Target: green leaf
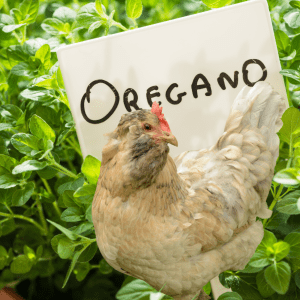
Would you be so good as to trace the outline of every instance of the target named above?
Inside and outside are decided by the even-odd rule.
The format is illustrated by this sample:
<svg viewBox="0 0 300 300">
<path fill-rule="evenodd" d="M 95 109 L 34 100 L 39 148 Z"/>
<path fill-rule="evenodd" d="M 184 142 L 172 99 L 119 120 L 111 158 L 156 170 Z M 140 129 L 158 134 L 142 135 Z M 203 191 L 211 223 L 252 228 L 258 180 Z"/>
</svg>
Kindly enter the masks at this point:
<svg viewBox="0 0 300 300">
<path fill-rule="evenodd" d="M 300 270 L 298 270 L 295 274 L 295 282 L 298 288 L 300 289 Z"/>
<path fill-rule="evenodd" d="M 140 0 L 126 0 L 126 12 L 128 17 L 134 19 L 139 18 L 141 16 L 143 7 L 142 5 L 142 1 Z"/>
<path fill-rule="evenodd" d="M 105 259 L 102 258 L 99 264 L 99 270 L 101 273 L 106 275 L 112 273 L 113 269 L 105 260 Z"/>
<path fill-rule="evenodd" d="M 15 127 L 11 124 L 5 123 L 0 123 L 0 131 L 4 131 L 4 130 L 13 128 Z"/>
<path fill-rule="evenodd" d="M 86 13 L 78 13 L 76 20 L 77 27 L 81 27 L 88 28 L 94 23 L 98 21 L 103 22 L 103 19 L 102 21 L 95 10 L 95 16 L 94 14 Z"/>
<path fill-rule="evenodd" d="M 96 185 L 92 184 L 87 184 L 89 185 L 84 185 L 76 190 L 74 194 L 74 197 L 78 197 L 92 195 L 94 196 L 96 189 Z"/>
<path fill-rule="evenodd" d="M 284 18 L 283 16 L 285 22 L 292 28 L 296 28 L 300 27 L 300 14 L 299 10 L 291 10 L 293 11 L 289 11 L 286 15 L 285 13 Z"/>
<path fill-rule="evenodd" d="M 267 282 L 264 275 L 264 270 L 263 270 L 259 272 L 256 277 L 256 283 L 259 291 L 261 295 L 265 298 L 267 298 L 274 294 L 275 292 L 272 288 Z"/>
<path fill-rule="evenodd" d="M 84 184 L 84 179 L 85 178 L 81 177 L 75 180 L 71 180 L 67 182 L 66 182 L 58 187 L 57 191 L 60 195 L 61 194 L 66 190 L 70 190 L 74 191 L 76 190 Z"/>
<path fill-rule="evenodd" d="M 16 65 L 11 69 L 11 73 L 18 76 L 22 76 L 29 77 L 34 75 L 33 72 L 33 71 L 30 67 L 28 63 L 24 62 L 22 62 Z"/>
<path fill-rule="evenodd" d="M 262 270 L 262 267 L 256 268 L 257 267 L 253 267 L 248 264 L 247 264 L 245 268 L 239 272 L 246 273 L 257 273 Z"/>
<path fill-rule="evenodd" d="M 13 31 L 17 29 L 26 25 L 28 24 L 25 23 L 23 24 L 7 25 L 2 28 L 3 32 L 8 33 Z"/>
<path fill-rule="evenodd" d="M 117 292 L 116 297 L 119 300 L 135 300 L 142 299 L 142 297 L 150 296 L 152 292 L 153 293 L 157 293 L 155 289 L 145 282 L 139 279 L 137 279 L 132 281 L 123 287 Z"/>
<path fill-rule="evenodd" d="M 30 247 L 26 245 L 24 245 L 23 251 L 26 256 L 27 254 L 27 256 L 30 260 L 34 261 L 36 258 L 35 252 Z"/>
<path fill-rule="evenodd" d="M 295 80 L 298 83 L 300 83 L 300 72 L 296 70 L 290 69 L 285 69 L 280 71 L 280 75 L 281 73 L 282 75 Z M 288 108 L 286 111 L 293 109 L 294 108 Z"/>
<path fill-rule="evenodd" d="M 292 133 L 299 128 L 300 128 L 300 113 L 297 108 L 291 107 L 293 108 L 288 108 L 284 113 L 282 117 L 283 125 L 278 134 L 281 140 L 282 140 L 289 144 L 292 144 L 293 140 Z"/>
<path fill-rule="evenodd" d="M 81 254 L 81 251 L 77 252 L 76 251 L 72 259 L 71 264 L 69 268 L 65 279 L 62 287 L 63 289 L 67 283 L 70 276 L 76 264 L 78 259 Z"/>
<path fill-rule="evenodd" d="M 4 167 L 5 168 L 9 171 L 11 172 L 11 171 L 16 164 L 18 163 L 17 160 L 12 157 L 2 154 L 0 154 L 0 166 Z"/>
<path fill-rule="evenodd" d="M 277 204 L 277 210 L 281 212 L 286 214 L 293 215 L 300 214 L 300 190 L 299 190 L 292 192 L 283 197 Z"/>
<path fill-rule="evenodd" d="M 76 207 L 68 207 L 61 215 L 61 220 L 68 222 L 77 222 L 83 220 L 84 217 L 82 212 L 80 208 Z"/>
<path fill-rule="evenodd" d="M 212 8 L 219 8 L 230 4 L 231 2 L 231 0 L 204 0 L 203 3 L 209 7 Z"/>
<path fill-rule="evenodd" d="M 78 237 L 79 236 L 66 228 L 52 221 L 47 219 L 48 222 L 50 223 L 66 235 L 69 239 L 74 240 L 76 240 Z"/>
<path fill-rule="evenodd" d="M 278 50 L 278 51 L 285 52 L 286 52 L 288 47 L 290 43 L 290 39 L 289 38 L 286 34 L 286 33 L 280 30 L 276 30 L 274 34 L 275 34 L 275 38 Z"/>
<path fill-rule="evenodd" d="M 26 100 L 28 100 L 27 99 L 35 101 L 46 101 L 52 98 L 51 91 L 47 90 L 40 90 L 24 89 L 20 94 L 21 100 L 22 98 Z"/>
<path fill-rule="evenodd" d="M 26 41 L 25 42 L 23 46 L 24 51 L 31 56 L 35 56 L 36 51 L 43 45 L 47 43 L 48 42 L 44 39 L 40 38 L 36 38 L 34 39 L 30 39 Z"/>
<path fill-rule="evenodd" d="M 56 74 L 56 78 L 59 88 L 65 89 L 64 88 L 64 83 L 62 75 L 61 70 L 62 69 L 58 68 L 55 74 Z"/>
<path fill-rule="evenodd" d="M 78 260 L 80 262 L 87 262 L 91 260 L 95 255 L 98 249 L 97 243 L 95 242 L 93 242 L 83 251 Z"/>
<path fill-rule="evenodd" d="M 11 272 L 15 274 L 23 274 L 28 273 L 31 269 L 33 264 L 31 260 L 25 255 L 20 255 L 15 258 L 10 267 Z"/>
<path fill-rule="evenodd" d="M 43 178 L 48 180 L 49 179 L 53 178 L 58 172 L 58 170 L 53 168 L 50 166 L 46 166 L 44 169 L 40 170 L 37 171 L 38 175 Z"/>
<path fill-rule="evenodd" d="M 85 217 L 88 221 L 92 223 L 93 222 L 92 217 L 92 203 L 90 203 L 90 204 L 86 211 Z"/>
<path fill-rule="evenodd" d="M 12 205 L 15 206 L 23 206 L 29 200 L 32 195 L 34 191 L 34 186 L 35 186 L 33 182 L 30 182 L 26 184 L 20 189 L 16 190 L 14 194 L 13 193 Z"/>
<path fill-rule="evenodd" d="M 102 26 L 105 22 L 103 21 L 97 21 L 93 23 L 92 23 L 88 29 L 88 31 L 91 35 L 93 31 Z"/>
<path fill-rule="evenodd" d="M 56 144 L 57 146 L 61 144 L 64 140 L 72 134 L 73 131 L 74 133 L 75 129 L 73 125 L 72 127 L 66 130 L 65 130 L 58 136 Z"/>
<path fill-rule="evenodd" d="M 11 206 L 12 201 L 14 192 L 17 190 L 17 187 L 15 187 L 13 188 L 5 189 L 1 189 L 0 192 L 1 197 L 0 198 L 0 203 L 5 203 L 9 206 Z"/>
<path fill-rule="evenodd" d="M 95 3 L 95 7 L 100 16 L 104 18 L 106 17 L 105 10 L 102 8 L 104 7 L 102 3 L 101 4 L 101 0 L 96 0 Z"/>
<path fill-rule="evenodd" d="M 290 54 L 284 57 L 280 57 L 280 60 L 285 61 L 293 60 L 296 56 L 297 51 L 295 50 L 293 50 Z"/>
<path fill-rule="evenodd" d="M 61 20 L 54 18 L 47 18 L 49 19 L 45 19 L 41 25 L 41 26 L 44 30 L 50 34 L 55 36 L 58 35 L 64 34 L 68 33 L 65 30 L 65 25 Z"/>
<path fill-rule="evenodd" d="M 57 84 L 57 82 L 55 78 L 50 78 L 46 79 L 37 83 L 36 86 L 41 87 L 48 89 L 54 89 L 58 90 L 59 88 Z"/>
<path fill-rule="evenodd" d="M 0 14 L 0 26 L 3 25 L 10 25 L 14 24 L 14 22 L 13 18 L 6 14 Z"/>
<path fill-rule="evenodd" d="M 60 7 L 54 12 L 53 17 L 58 19 L 62 21 L 64 23 L 70 23 L 74 22 L 76 16 L 76 12 L 68 7 L 63 6 L 61 7 Z"/>
<path fill-rule="evenodd" d="M 3 270 L 6 265 L 7 265 L 8 257 L 9 257 L 7 252 L 5 248 L 2 246 L 0 246 L 0 270 Z"/>
<path fill-rule="evenodd" d="M 55 133 L 52 129 L 43 119 L 36 115 L 33 115 L 30 120 L 30 124 L 29 125 L 31 133 L 40 139 L 51 140 L 54 144 L 55 140 Z"/>
<path fill-rule="evenodd" d="M 249 264 L 250 266 L 258 268 L 267 266 L 271 264 L 272 262 L 272 260 L 266 252 L 258 251 L 259 252 L 255 252 L 255 254 L 254 254 L 249 262 Z"/>
<path fill-rule="evenodd" d="M 7 105 L 2 105 L 0 108 L 2 118 L 3 116 L 6 120 L 11 121 L 17 121 L 21 116 L 23 112 L 18 106 L 10 104 L 5 104 Z"/>
<path fill-rule="evenodd" d="M 81 170 L 88 180 L 90 184 L 97 184 L 98 178 L 100 174 L 100 170 L 101 162 L 96 158 L 90 155 L 88 155 L 85 159 L 82 165 Z"/>
<path fill-rule="evenodd" d="M 285 237 L 284 241 L 290 245 L 290 251 L 288 255 L 289 257 L 294 258 L 300 259 L 300 233 L 298 232 L 292 232 Z"/>
<path fill-rule="evenodd" d="M 300 48 L 298 49 L 294 49 L 294 51 L 298 51 L 298 54 L 295 56 L 294 61 L 290 66 L 290 70 L 291 69 L 295 70 L 299 72 L 300 70 L 300 60 L 297 59 L 300 59 Z M 298 85 L 300 84 L 299 79 L 300 81 L 300 78 L 299 78 L 296 80 L 290 77 L 287 77 L 289 82 L 293 84 L 294 85 Z M 295 41 L 297 37 L 296 36 L 292 42 L 292 44 L 293 44 L 297 43 Z M 299 128 L 293 133 L 295 134 L 299 133 Z M 293 98 L 293 103 L 300 100 L 294 99 Z M 298 39 L 299 43 L 300 44 L 300 34 Z M 300 47 L 300 45 L 298 45 L 296 46 Z M 296 105 L 295 107 L 297 107 Z"/>
<path fill-rule="evenodd" d="M 296 59 L 300 59 L 300 34 L 296 35 L 292 40 L 291 44 L 291 48 L 292 50 L 296 50 L 297 54 L 296 55 Z M 300 1 L 299 2 L 300 4 Z"/>
<path fill-rule="evenodd" d="M 289 286 L 291 275 L 291 269 L 288 263 L 281 261 L 283 262 L 275 263 L 267 268 L 264 272 L 265 278 L 268 284 L 279 294 L 285 294 L 287 291 Z"/>
<path fill-rule="evenodd" d="M 79 263 L 79 261 L 76 265 L 75 270 L 74 268 L 74 273 L 76 276 L 77 281 L 81 281 L 84 280 L 91 268 L 91 265 L 87 262 L 83 263 Z"/>
<path fill-rule="evenodd" d="M 93 223 L 87 222 L 81 222 L 80 224 L 69 229 L 73 232 L 77 234 L 83 234 L 84 236 L 89 235 L 85 233 L 90 233 L 94 232 L 94 228 Z"/>
<path fill-rule="evenodd" d="M 4 174 L 6 175 L 0 175 L 0 188 L 2 189 L 6 189 L 14 187 L 19 184 L 19 183 L 15 177 L 13 175 L 9 174 Z"/>
<path fill-rule="evenodd" d="M 16 24 L 22 23 L 21 22 L 23 18 L 23 16 L 20 10 L 15 8 L 14 8 L 10 10 L 10 14 L 14 19 Z"/>
<path fill-rule="evenodd" d="M 262 251 L 264 252 L 268 247 L 272 247 L 277 241 L 277 239 L 273 233 L 267 230 L 264 230 L 264 236 L 256 251 Z"/>
<path fill-rule="evenodd" d="M 50 67 L 50 63 L 51 55 L 50 46 L 48 44 L 44 44 L 36 51 L 35 56 L 36 59 L 39 59 L 44 66 L 47 71 Z"/>
<path fill-rule="evenodd" d="M 62 200 L 65 207 L 77 207 L 78 209 L 78 206 L 76 202 L 74 200 L 73 193 L 75 193 L 71 190 L 65 190 L 61 196 L 60 196 Z M 60 200 L 59 198 L 59 203 L 62 208 L 62 205 L 60 204 Z"/>
<path fill-rule="evenodd" d="M 276 173 L 273 179 L 276 182 L 280 184 L 282 184 L 286 186 L 294 186 L 299 184 L 298 175 L 297 171 L 295 169 L 291 168 L 287 169 L 283 169 Z"/>
<path fill-rule="evenodd" d="M 218 297 L 218 300 L 243 300 L 241 296 L 237 293 L 235 292 L 228 292 L 224 293 Z"/>
<path fill-rule="evenodd" d="M 289 3 L 292 7 L 300 9 L 300 1 L 290 1 Z"/>
<path fill-rule="evenodd" d="M 24 50 L 22 46 L 20 45 L 12 45 L 8 47 L 6 51 L 7 57 L 11 64 L 12 65 L 14 65 L 22 61 L 27 61 L 29 58 L 28 54 L 24 52 Z"/>
<path fill-rule="evenodd" d="M 26 155 L 31 155 L 32 150 L 39 150 L 38 143 L 38 138 L 30 134 L 20 133 L 16 133 L 18 134 L 13 135 L 11 139 L 11 142 L 14 147 L 20 152 Z"/>
<path fill-rule="evenodd" d="M 36 252 L 36 259 L 38 260 L 42 257 L 43 251 L 43 245 L 39 245 Z"/>
<path fill-rule="evenodd" d="M 282 259 L 287 256 L 290 250 L 290 245 L 288 243 L 281 241 L 279 241 L 273 245 L 273 247 L 275 258 L 277 262 L 281 260 Z"/>
<path fill-rule="evenodd" d="M 57 252 L 60 257 L 60 258 L 65 259 L 70 258 L 73 253 L 76 246 L 76 244 L 71 240 L 66 237 L 63 237 L 59 240 L 58 245 Z"/>
<path fill-rule="evenodd" d="M 203 291 L 208 295 L 210 295 L 212 290 L 211 287 L 211 283 L 209 282 L 204 286 L 202 287 Z"/>
<path fill-rule="evenodd" d="M 14 219 L 9 219 L 0 225 L 2 232 L 2 236 L 8 235 L 8 234 L 12 232 L 16 229 L 16 225 Z"/>
<path fill-rule="evenodd" d="M 46 167 L 49 163 L 45 161 L 41 162 L 34 160 L 26 160 L 21 164 L 17 166 L 13 169 L 12 174 L 17 174 L 30 171 L 35 171 L 40 170 Z"/>
<path fill-rule="evenodd" d="M 39 0 L 24 0 L 20 5 L 20 11 L 22 12 L 23 16 L 23 22 L 25 22 L 29 24 L 34 22 L 38 13 L 39 5 Z"/>
</svg>

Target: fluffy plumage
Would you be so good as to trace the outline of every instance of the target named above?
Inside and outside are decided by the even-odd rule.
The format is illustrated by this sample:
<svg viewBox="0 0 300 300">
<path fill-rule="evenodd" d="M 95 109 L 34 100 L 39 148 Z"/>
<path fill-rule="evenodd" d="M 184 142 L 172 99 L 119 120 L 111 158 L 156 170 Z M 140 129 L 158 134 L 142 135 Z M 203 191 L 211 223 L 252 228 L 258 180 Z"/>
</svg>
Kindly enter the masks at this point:
<svg viewBox="0 0 300 300">
<path fill-rule="evenodd" d="M 119 271 L 144 280 L 158 290 L 164 285 L 163 292 L 179 300 L 191 300 L 205 284 L 220 273 L 229 269 L 236 270 L 243 269 L 255 251 L 263 236 L 263 226 L 255 217 L 267 218 L 272 214 L 265 203 L 271 184 L 278 152 L 279 140 L 276 133 L 282 125 L 281 117 L 285 107 L 284 101 L 267 82 L 259 82 L 246 94 L 244 88 L 235 99 L 223 133 L 214 146 L 206 150 L 184 152 L 173 160 L 169 155 L 168 143 L 178 145 L 175 137 L 161 125 L 159 117 L 150 110 L 139 110 L 123 115 L 115 131 L 108 134 L 109 140 L 103 150 L 101 172 L 93 202 L 92 212 L 98 246 L 103 256 L 110 265 Z"/>
</svg>

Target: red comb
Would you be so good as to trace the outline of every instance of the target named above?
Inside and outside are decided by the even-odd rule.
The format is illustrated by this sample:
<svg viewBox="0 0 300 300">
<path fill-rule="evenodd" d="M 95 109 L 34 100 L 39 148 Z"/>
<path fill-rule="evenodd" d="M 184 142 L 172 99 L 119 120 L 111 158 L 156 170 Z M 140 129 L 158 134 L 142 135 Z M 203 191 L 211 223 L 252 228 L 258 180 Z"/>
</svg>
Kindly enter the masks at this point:
<svg viewBox="0 0 300 300">
<path fill-rule="evenodd" d="M 159 119 L 162 130 L 167 132 L 171 132 L 168 122 L 165 120 L 164 115 L 163 113 L 162 115 L 162 107 L 159 107 L 159 105 L 155 100 L 152 105 L 151 113 L 156 114 Z"/>
</svg>

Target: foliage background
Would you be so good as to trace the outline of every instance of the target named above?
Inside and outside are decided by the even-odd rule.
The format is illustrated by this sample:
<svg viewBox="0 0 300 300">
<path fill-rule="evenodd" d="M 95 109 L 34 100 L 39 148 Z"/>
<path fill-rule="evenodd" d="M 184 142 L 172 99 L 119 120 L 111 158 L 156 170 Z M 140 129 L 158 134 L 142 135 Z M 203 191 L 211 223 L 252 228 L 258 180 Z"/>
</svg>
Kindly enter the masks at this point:
<svg viewBox="0 0 300 300">
<path fill-rule="evenodd" d="M 171 299 L 143 282 L 126 276 L 112 269 L 101 256 L 97 247 L 91 217 L 91 205 L 101 164 L 96 158 L 89 156 L 83 161 L 60 70 L 57 61 L 56 50 L 61 46 L 169 20 L 241 2 L 228 0 L 126 0 L 106 0 L 93 2 L 61 0 L 44 1 L 32 0 L 0 0 L 0 220 L 0 287 L 12 286 L 26 299 L 53 299 L 61 296 L 72 299 L 118 299 L 122 300 L 141 299 Z M 227 271 L 220 275 L 221 282 L 235 292 L 222 295 L 219 299 L 300 299 L 300 173 L 300 113 L 298 109 L 300 104 L 300 1 L 268 0 L 269 7 L 290 106 L 283 116 L 284 125 L 280 132 L 280 155 L 276 167 L 274 181 L 268 199 L 269 206 L 274 212 L 270 220 L 264 220 L 265 236 L 252 259 L 242 272 Z M 207 293 L 211 293 L 209 284 L 204 288 Z"/>
</svg>

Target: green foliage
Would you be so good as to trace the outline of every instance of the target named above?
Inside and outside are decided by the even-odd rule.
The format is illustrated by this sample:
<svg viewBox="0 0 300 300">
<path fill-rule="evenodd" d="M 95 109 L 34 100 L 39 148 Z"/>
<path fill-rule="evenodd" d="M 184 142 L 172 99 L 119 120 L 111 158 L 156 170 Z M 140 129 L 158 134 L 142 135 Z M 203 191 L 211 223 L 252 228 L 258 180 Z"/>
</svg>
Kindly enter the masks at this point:
<svg viewBox="0 0 300 300">
<path fill-rule="evenodd" d="M 115 299 L 114 295 L 119 299 L 172 299 L 160 292 L 143 282 L 127 276 L 121 288 L 115 284 L 120 281 L 120 275 L 102 257 L 97 247 L 91 214 L 91 207 L 102 162 L 91 156 L 82 157 L 60 69 L 57 61 L 56 50 L 62 46 L 157 23 L 245 1 L 241 0 L 230 1 L 156 0 L 99 0 L 95 2 L 67 1 L 9 0 L 0 2 L 0 222 L 0 288 L 6 284 L 17 285 L 28 278 L 34 285 L 39 278 L 52 278 L 56 289 L 79 288 L 80 299 Z M 264 239 L 243 271 L 227 271 L 220 275 L 221 282 L 234 292 L 222 294 L 218 299 L 271 299 L 300 299 L 300 200 L 299 188 L 300 182 L 300 79 L 300 1 L 287 1 L 268 0 L 269 8 L 290 107 L 283 115 L 283 126 L 278 134 L 280 138 L 280 153 L 276 166 L 274 179 L 268 203 L 273 213 L 270 219 L 263 221 L 265 232 Z M 203 289 L 208 294 L 212 294 L 209 282 Z M 35 295 L 38 299 L 44 297 Z"/>
<path fill-rule="evenodd" d="M 219 297 L 218 296 L 218 300 L 243 300 L 241 296 L 238 293 L 234 292 L 227 292 L 223 294 Z"/>
<path fill-rule="evenodd" d="M 127 284 L 117 293 L 116 298 L 119 300 L 135 300 L 141 299 L 147 296 L 158 300 L 163 299 L 164 295 L 163 293 L 158 292 L 148 284 L 142 280 L 136 279 Z M 152 296 L 154 293 L 155 297 Z"/>
</svg>

